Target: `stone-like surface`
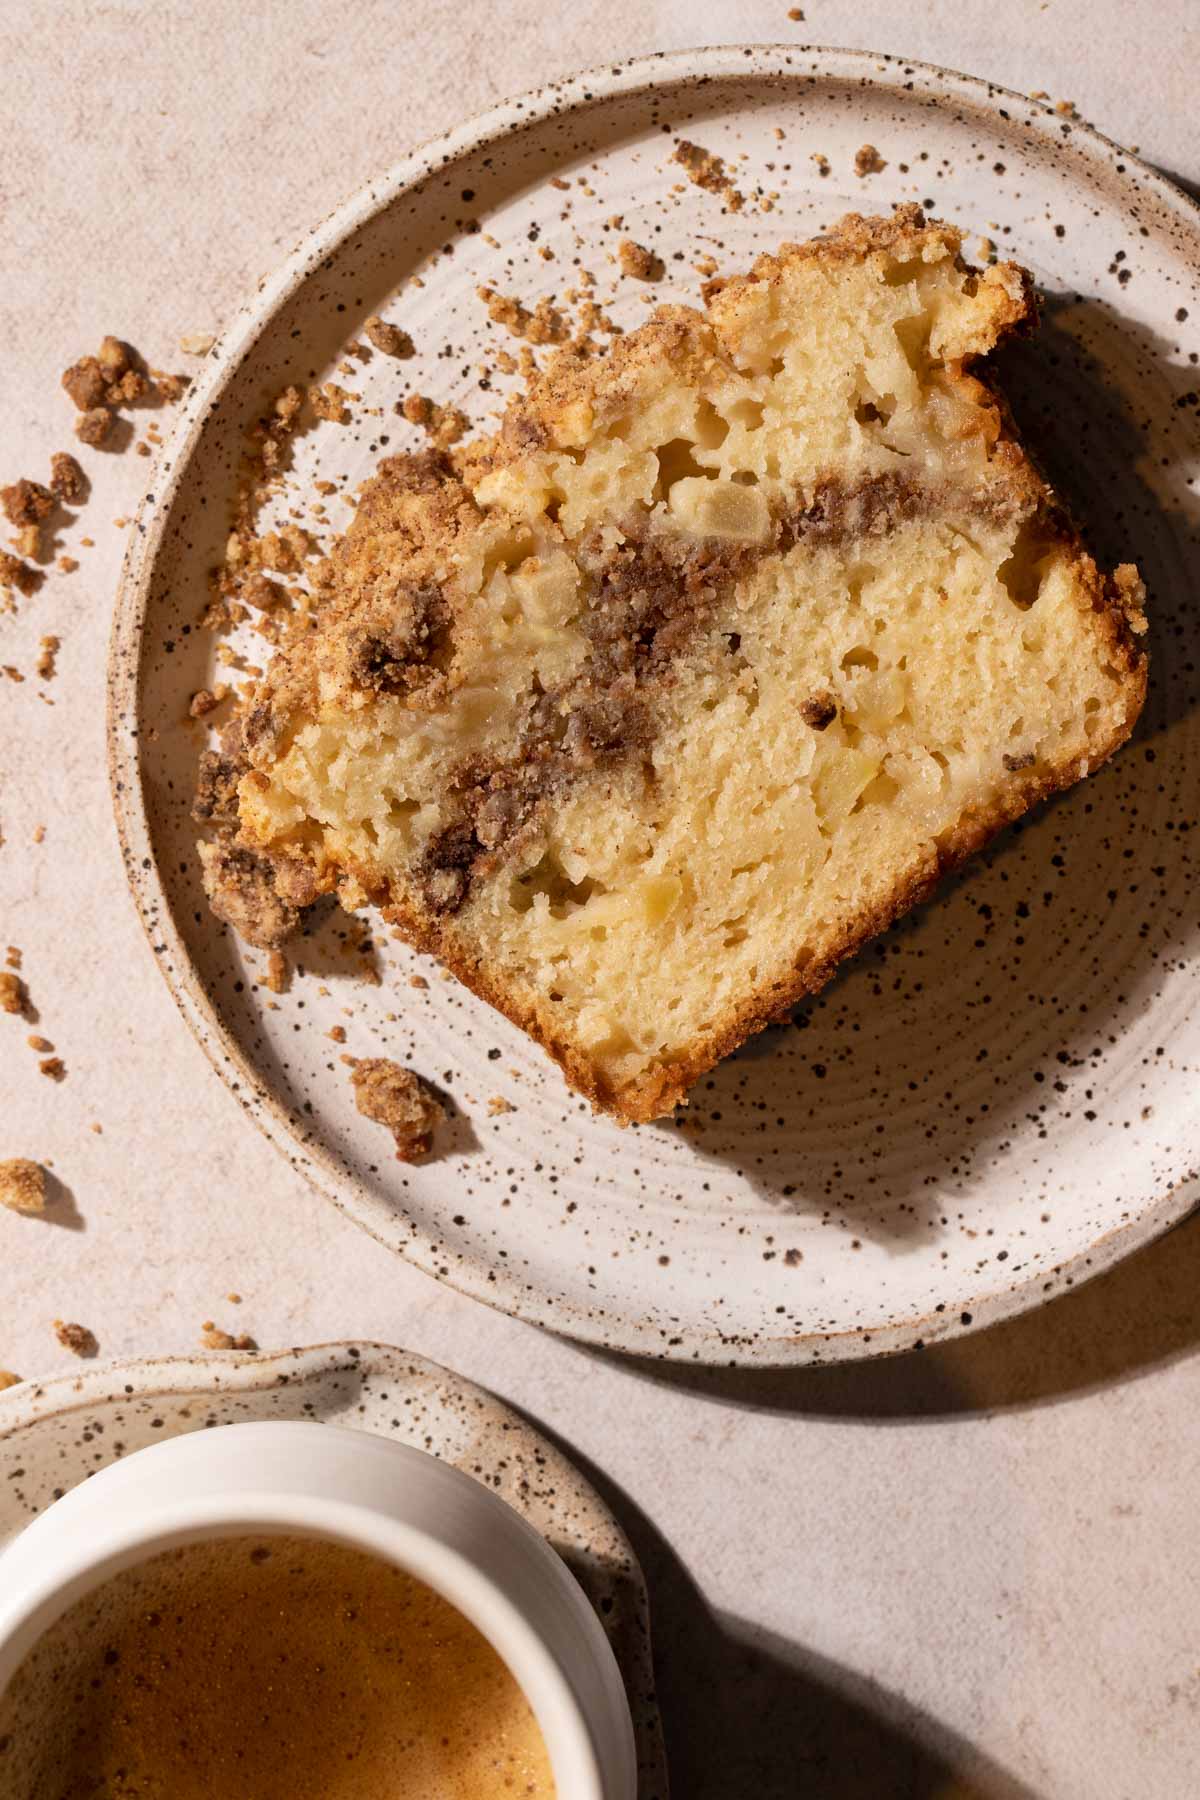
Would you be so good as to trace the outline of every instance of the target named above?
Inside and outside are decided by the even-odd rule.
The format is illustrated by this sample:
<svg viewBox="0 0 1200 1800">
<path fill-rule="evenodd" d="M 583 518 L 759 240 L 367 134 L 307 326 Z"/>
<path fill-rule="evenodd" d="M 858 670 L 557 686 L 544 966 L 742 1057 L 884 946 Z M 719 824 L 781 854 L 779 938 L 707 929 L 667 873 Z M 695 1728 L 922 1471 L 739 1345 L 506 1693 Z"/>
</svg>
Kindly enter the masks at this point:
<svg viewBox="0 0 1200 1800">
<path fill-rule="evenodd" d="M 110 819 L 103 755 L 104 655 L 123 531 L 151 465 L 144 458 L 84 450 L 94 496 L 61 547 L 81 561 L 0 625 L 0 660 L 26 672 L 24 685 L 4 684 L 0 943 L 19 944 L 37 1021 L 1 1020 L 4 1105 L 1 1152 L 51 1163 L 59 1184 L 46 1219 L 0 1217 L 0 1365 L 33 1377 L 70 1367 L 50 1328 L 62 1316 L 95 1330 L 103 1357 L 191 1349 L 206 1318 L 270 1347 L 350 1335 L 395 1340 L 484 1382 L 562 1436 L 611 1495 L 648 1571 L 676 1792 L 789 1796 L 800 1785 L 841 1800 L 955 1792 L 1087 1800 L 1192 1793 L 1200 1784 L 1195 1581 L 1200 1375 L 1194 1314 L 1200 1227 L 1193 1223 L 1075 1297 L 982 1337 L 878 1366 L 780 1376 L 655 1376 L 578 1350 L 453 1295 L 391 1257 L 317 1199 L 240 1116 L 180 1022 L 129 904 Z M 798 25 L 777 5 L 683 7 L 408 9 L 365 4 L 336 15 L 309 0 L 275 1 L 245 25 L 235 7 L 142 10 L 40 5 L 0 22 L 9 107 L 0 324 L 6 349 L 1 478 L 47 478 L 50 452 L 75 446 L 59 371 L 111 330 L 134 341 L 157 366 L 184 367 L 178 336 L 219 326 L 309 224 L 413 141 L 478 107 L 569 68 L 706 37 L 841 41 L 926 57 L 1068 99 L 1111 135 L 1195 180 L 1190 84 L 1200 37 L 1190 6 L 1169 0 L 1132 64 L 1121 8 L 1092 10 L 1085 55 L 1074 9 L 901 3 L 876 18 L 839 0 L 819 0 Z M 44 1035 L 67 1066 L 62 1083 L 41 1076 L 26 1034 Z M 40 636 L 63 638 L 54 681 L 33 676 Z"/>
</svg>

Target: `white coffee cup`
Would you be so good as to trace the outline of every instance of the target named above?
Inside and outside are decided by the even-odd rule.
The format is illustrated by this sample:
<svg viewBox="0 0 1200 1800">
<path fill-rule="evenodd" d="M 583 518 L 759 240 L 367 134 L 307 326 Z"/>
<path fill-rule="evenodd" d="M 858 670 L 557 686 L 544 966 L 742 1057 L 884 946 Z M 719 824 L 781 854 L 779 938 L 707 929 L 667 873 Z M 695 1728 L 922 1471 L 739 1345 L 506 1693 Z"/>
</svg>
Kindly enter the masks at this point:
<svg viewBox="0 0 1200 1800">
<path fill-rule="evenodd" d="M 318 1423 L 272 1422 L 231 1425 L 172 1438 L 109 1466 L 47 1508 L 0 1556 L 0 1693 L 39 1638 L 76 1602 L 112 1576 L 163 1551 L 192 1542 L 265 1530 L 331 1539 L 393 1563 L 427 1584 L 474 1624 L 501 1657 L 528 1699 L 546 1746 L 559 1800 L 636 1800 L 636 1755 L 628 1701 L 612 1648 L 583 1592 L 545 1539 L 486 1487 L 434 1457 L 377 1436 Z"/>
</svg>

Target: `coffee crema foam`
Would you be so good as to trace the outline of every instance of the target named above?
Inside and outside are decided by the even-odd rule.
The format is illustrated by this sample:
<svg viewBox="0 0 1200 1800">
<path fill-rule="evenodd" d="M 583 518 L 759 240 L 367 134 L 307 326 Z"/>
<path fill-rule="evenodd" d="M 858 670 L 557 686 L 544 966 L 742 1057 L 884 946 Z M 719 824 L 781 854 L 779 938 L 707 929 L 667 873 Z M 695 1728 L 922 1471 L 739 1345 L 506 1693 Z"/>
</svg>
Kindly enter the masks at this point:
<svg viewBox="0 0 1200 1800">
<path fill-rule="evenodd" d="M 503 1660 L 470 1622 L 418 1578 L 357 1550 L 322 1539 L 266 1536 L 212 1540 L 166 1552 L 116 1577 L 75 1605 L 37 1643 L 0 1697 L 0 1795 L 11 1800 L 443 1800 L 554 1800 L 555 1786 L 544 1742 L 527 1700 Z"/>
</svg>

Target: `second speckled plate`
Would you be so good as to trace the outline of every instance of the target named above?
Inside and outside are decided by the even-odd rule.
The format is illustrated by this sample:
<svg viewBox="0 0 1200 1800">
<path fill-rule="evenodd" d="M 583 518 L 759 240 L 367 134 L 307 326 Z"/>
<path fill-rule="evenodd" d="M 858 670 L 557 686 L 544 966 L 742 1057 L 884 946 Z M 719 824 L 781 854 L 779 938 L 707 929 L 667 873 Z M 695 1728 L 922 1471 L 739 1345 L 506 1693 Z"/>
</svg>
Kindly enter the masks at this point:
<svg viewBox="0 0 1200 1800">
<path fill-rule="evenodd" d="M 1191 846 L 1200 808 L 1199 615 L 1193 605 L 1200 240 L 1195 207 L 1168 183 L 1072 118 L 969 78 L 866 53 L 717 49 L 610 68 L 505 105 L 418 151 L 320 225 L 232 324 L 190 398 L 142 509 L 114 632 L 110 736 L 117 811 L 131 882 L 157 958 L 183 1012 L 244 1109 L 323 1192 L 386 1244 L 452 1284 L 524 1318 L 620 1350 L 707 1361 L 794 1363 L 889 1352 L 1002 1318 L 1096 1271 L 1180 1218 L 1197 1200 L 1200 1038 Z M 516 344 L 485 316 L 480 284 L 533 301 L 596 277 L 595 298 L 625 326 L 643 318 L 647 299 L 695 301 L 707 257 L 730 273 L 784 239 L 808 236 L 849 208 L 918 200 L 1031 267 L 1048 296 L 1039 339 L 1005 353 L 1004 375 L 1020 419 L 1108 561 L 1137 557 L 1153 603 L 1151 699 L 1136 739 L 1110 767 L 1003 839 L 937 900 L 867 951 L 789 1024 L 754 1040 L 702 1082 L 679 1121 L 623 1132 L 572 1097 L 539 1051 L 499 1017 L 383 935 L 356 950 L 337 915 L 323 917 L 297 947 L 291 992 L 271 996 L 256 958 L 215 924 L 202 898 L 188 812 L 200 731 L 186 720 L 189 695 L 211 680 L 212 641 L 196 626 L 228 521 L 244 428 L 286 382 L 334 379 L 359 395 L 350 425 L 323 423 L 298 440 L 299 482 L 361 480 L 381 453 L 416 441 L 394 404 L 406 390 L 460 405 L 485 425 L 505 382 L 479 371 Z M 341 1053 L 398 1056 L 450 1090 L 458 1115 L 439 1158 L 411 1170 L 393 1160 L 387 1135 L 355 1114 Z M 724 157 L 744 207 L 685 182 L 670 153 L 682 134 Z M 376 310 L 411 332 L 418 356 L 337 365 Z M 623 233 L 657 249 L 668 275 L 656 288 L 618 279 L 611 252 Z M 869 141 L 886 166 L 859 178 L 854 153 Z"/>
<path fill-rule="evenodd" d="M 56 1498 L 114 1460 L 169 1437 L 220 1425 L 269 1420 L 311 1420 L 374 1433 L 432 1454 L 488 1486 L 542 1534 L 574 1574 L 602 1622 L 624 1679 L 634 1724 L 639 1769 L 638 1800 L 667 1800 L 668 1782 L 650 1646 L 649 1605 L 642 1571 L 619 1521 L 564 1454 L 495 1396 L 438 1364 L 395 1348 L 373 1343 L 333 1343 L 263 1355 L 198 1354 L 104 1366 L 15 1389 L 0 1401 L 0 1549 Z"/>
</svg>

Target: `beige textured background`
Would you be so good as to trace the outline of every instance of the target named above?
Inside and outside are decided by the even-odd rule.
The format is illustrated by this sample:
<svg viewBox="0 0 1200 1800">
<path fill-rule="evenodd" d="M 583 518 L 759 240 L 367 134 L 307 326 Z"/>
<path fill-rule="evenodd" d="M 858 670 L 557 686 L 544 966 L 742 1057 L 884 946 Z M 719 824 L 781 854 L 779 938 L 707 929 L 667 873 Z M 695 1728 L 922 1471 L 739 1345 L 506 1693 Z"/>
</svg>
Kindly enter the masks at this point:
<svg viewBox="0 0 1200 1800">
<path fill-rule="evenodd" d="M 1077 1296 L 984 1337 L 878 1367 L 760 1378 L 655 1376 L 588 1353 L 492 1314 L 398 1264 L 309 1193 L 241 1117 L 189 1037 L 154 969 L 122 881 L 104 774 L 102 670 L 123 533 L 111 521 L 131 508 L 149 465 L 129 455 L 104 458 L 84 527 L 97 541 L 75 576 L 54 576 L 18 620 L 0 619 L 0 659 L 30 674 L 21 687 L 0 680 L 0 943 L 20 944 L 40 1023 L 69 1068 L 60 1087 L 40 1077 L 20 1023 L 0 1018 L 0 1152 L 50 1160 L 66 1192 L 47 1221 L 0 1215 L 0 1364 L 36 1376 L 69 1366 L 49 1327 L 57 1314 L 91 1325 L 107 1358 L 192 1348 L 208 1316 L 273 1346 L 351 1335 L 383 1338 L 452 1364 L 534 1415 L 598 1473 L 638 1543 L 652 1583 L 668 1741 L 680 1800 L 764 1800 L 801 1794 L 849 1800 L 1038 1796 L 1038 1800 L 1188 1800 L 1200 1792 L 1200 1220 Z M 0 0 L 0 479 L 44 472 L 49 452 L 69 443 L 70 409 L 57 384 L 63 363 L 112 329 L 172 365 L 180 332 L 218 325 L 311 221 L 412 142 L 503 95 L 588 62 L 703 41 L 786 39 L 894 50 L 1075 100 L 1084 115 L 1174 173 L 1200 181 L 1194 96 L 1200 29 L 1197 0 L 1162 0 L 1150 10 L 1113 0 L 896 0 L 884 9 L 810 0 L 798 25 L 781 1 L 580 5 L 209 0 L 196 6 Z M 46 687 L 31 675 L 41 633 L 61 635 L 58 680 Z"/>
</svg>

